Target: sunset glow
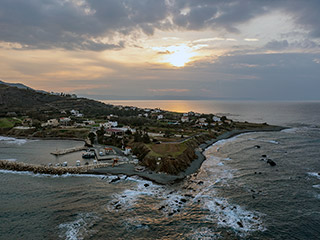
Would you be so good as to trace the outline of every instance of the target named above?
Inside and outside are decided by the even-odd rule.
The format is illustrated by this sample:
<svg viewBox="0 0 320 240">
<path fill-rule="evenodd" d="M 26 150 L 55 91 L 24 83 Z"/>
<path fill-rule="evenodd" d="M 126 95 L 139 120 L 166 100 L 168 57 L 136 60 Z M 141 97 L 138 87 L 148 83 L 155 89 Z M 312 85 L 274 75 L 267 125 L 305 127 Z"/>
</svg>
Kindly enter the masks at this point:
<svg viewBox="0 0 320 240">
<path fill-rule="evenodd" d="M 277 4 L 272 4 L 267 1 L 255 3 L 232 1 L 227 4 L 223 1 L 200 1 L 196 4 L 192 1 L 147 1 L 146 5 L 139 1 L 124 1 L 120 0 L 100 1 L 62 1 L 50 0 L 49 2 L 36 0 L 24 1 L 24 7 L 16 0 L 0 2 L 2 11 L 0 22 L 0 79 L 8 82 L 21 83 L 48 91 L 68 91 L 84 96 L 113 96 L 117 98 L 138 97 L 152 98 L 155 93 L 148 89 L 160 89 L 157 93 L 164 97 L 208 98 L 223 97 L 227 98 L 280 99 L 311 98 L 317 98 L 319 86 L 319 74 L 320 44 L 318 16 L 318 3 L 303 4 L 303 1 L 293 0 L 292 8 L 282 1 Z M 184 92 L 161 91 L 161 89 L 190 89 Z M 287 88 L 293 81 L 297 90 L 288 92 Z"/>
</svg>

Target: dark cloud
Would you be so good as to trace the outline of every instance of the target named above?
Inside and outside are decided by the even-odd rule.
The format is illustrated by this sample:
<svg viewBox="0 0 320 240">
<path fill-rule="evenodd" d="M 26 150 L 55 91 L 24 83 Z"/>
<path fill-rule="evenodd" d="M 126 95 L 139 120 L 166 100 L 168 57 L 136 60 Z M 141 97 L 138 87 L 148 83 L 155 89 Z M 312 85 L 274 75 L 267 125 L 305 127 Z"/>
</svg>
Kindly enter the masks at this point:
<svg viewBox="0 0 320 240">
<path fill-rule="evenodd" d="M 274 40 L 269 42 L 265 45 L 265 48 L 273 50 L 282 50 L 286 48 L 288 48 L 289 44 L 287 40 L 277 41 L 278 40 Z"/>
<path fill-rule="evenodd" d="M 315 49 L 320 47 L 320 45 L 314 41 L 312 41 L 308 39 L 304 39 L 304 40 L 290 42 L 290 43 L 286 40 L 276 41 L 278 40 L 273 40 L 267 43 L 264 48 L 270 50 L 283 50 L 288 48 L 299 49 Z"/>
<path fill-rule="evenodd" d="M 124 38 L 133 31 L 141 31 L 151 36 L 156 29 L 169 30 L 179 29 L 186 30 L 196 30 L 207 29 L 222 30 L 235 33 L 239 32 L 238 25 L 246 22 L 256 17 L 274 10 L 280 10 L 292 15 L 298 25 L 309 31 L 311 37 L 320 38 L 320 26 L 318 18 L 320 7 L 320 1 L 316 0 L 305 1 L 299 0 L 241 0 L 225 1 L 219 0 L 103 0 L 18 0 L 0 0 L 0 41 L 14 42 L 29 46 L 29 48 L 60 48 L 93 50 L 97 51 L 124 47 L 124 42 L 118 42 L 112 38 L 117 33 L 122 34 Z M 107 43 L 100 39 L 107 37 L 111 40 Z"/>
</svg>

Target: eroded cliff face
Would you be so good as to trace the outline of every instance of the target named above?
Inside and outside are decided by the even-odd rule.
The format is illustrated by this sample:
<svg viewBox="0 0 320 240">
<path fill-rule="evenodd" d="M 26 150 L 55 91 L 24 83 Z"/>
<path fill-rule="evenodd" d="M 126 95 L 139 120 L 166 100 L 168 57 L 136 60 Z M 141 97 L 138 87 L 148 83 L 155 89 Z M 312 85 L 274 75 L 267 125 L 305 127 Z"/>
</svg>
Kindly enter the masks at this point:
<svg viewBox="0 0 320 240">
<path fill-rule="evenodd" d="M 198 146 L 206 141 L 211 139 L 215 137 L 215 135 L 209 134 L 205 134 L 194 138 L 184 143 L 179 143 L 185 145 L 185 150 L 178 154 L 175 154 L 175 152 L 168 152 L 161 156 L 154 156 L 154 155 L 148 146 L 142 143 L 138 143 L 133 146 L 133 150 L 135 155 L 137 155 L 139 159 L 141 164 L 147 167 L 152 171 L 168 173 L 169 174 L 176 175 L 185 170 L 190 166 L 191 162 L 197 158 L 196 153 L 195 155 L 195 150 Z M 165 142 L 161 144 L 166 144 Z"/>
</svg>

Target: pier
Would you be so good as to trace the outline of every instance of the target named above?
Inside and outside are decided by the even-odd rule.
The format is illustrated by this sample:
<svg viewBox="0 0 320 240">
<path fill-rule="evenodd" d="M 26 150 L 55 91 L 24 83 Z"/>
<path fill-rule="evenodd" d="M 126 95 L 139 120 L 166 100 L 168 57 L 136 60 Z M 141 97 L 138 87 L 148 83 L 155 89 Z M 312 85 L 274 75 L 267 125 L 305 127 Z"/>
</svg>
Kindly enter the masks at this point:
<svg viewBox="0 0 320 240">
<path fill-rule="evenodd" d="M 65 155 L 66 154 L 80 151 L 85 150 L 88 148 L 84 146 L 81 147 L 75 147 L 66 149 L 58 150 L 57 150 L 53 152 L 50 153 L 57 156 L 61 155 Z"/>
</svg>

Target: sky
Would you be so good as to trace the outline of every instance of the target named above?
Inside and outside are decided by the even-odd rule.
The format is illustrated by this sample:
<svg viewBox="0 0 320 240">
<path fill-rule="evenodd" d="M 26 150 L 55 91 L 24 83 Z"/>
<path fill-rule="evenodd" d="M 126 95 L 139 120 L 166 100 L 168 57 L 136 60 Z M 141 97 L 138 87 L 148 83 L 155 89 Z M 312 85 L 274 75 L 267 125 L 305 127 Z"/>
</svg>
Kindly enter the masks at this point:
<svg viewBox="0 0 320 240">
<path fill-rule="evenodd" d="M 0 80 L 15 83 L 22 83 L 33 88 L 47 91 L 72 93 L 96 99 L 222 99 L 245 100 L 320 100 L 320 0 L 124 0 L 0 0 Z"/>
</svg>

